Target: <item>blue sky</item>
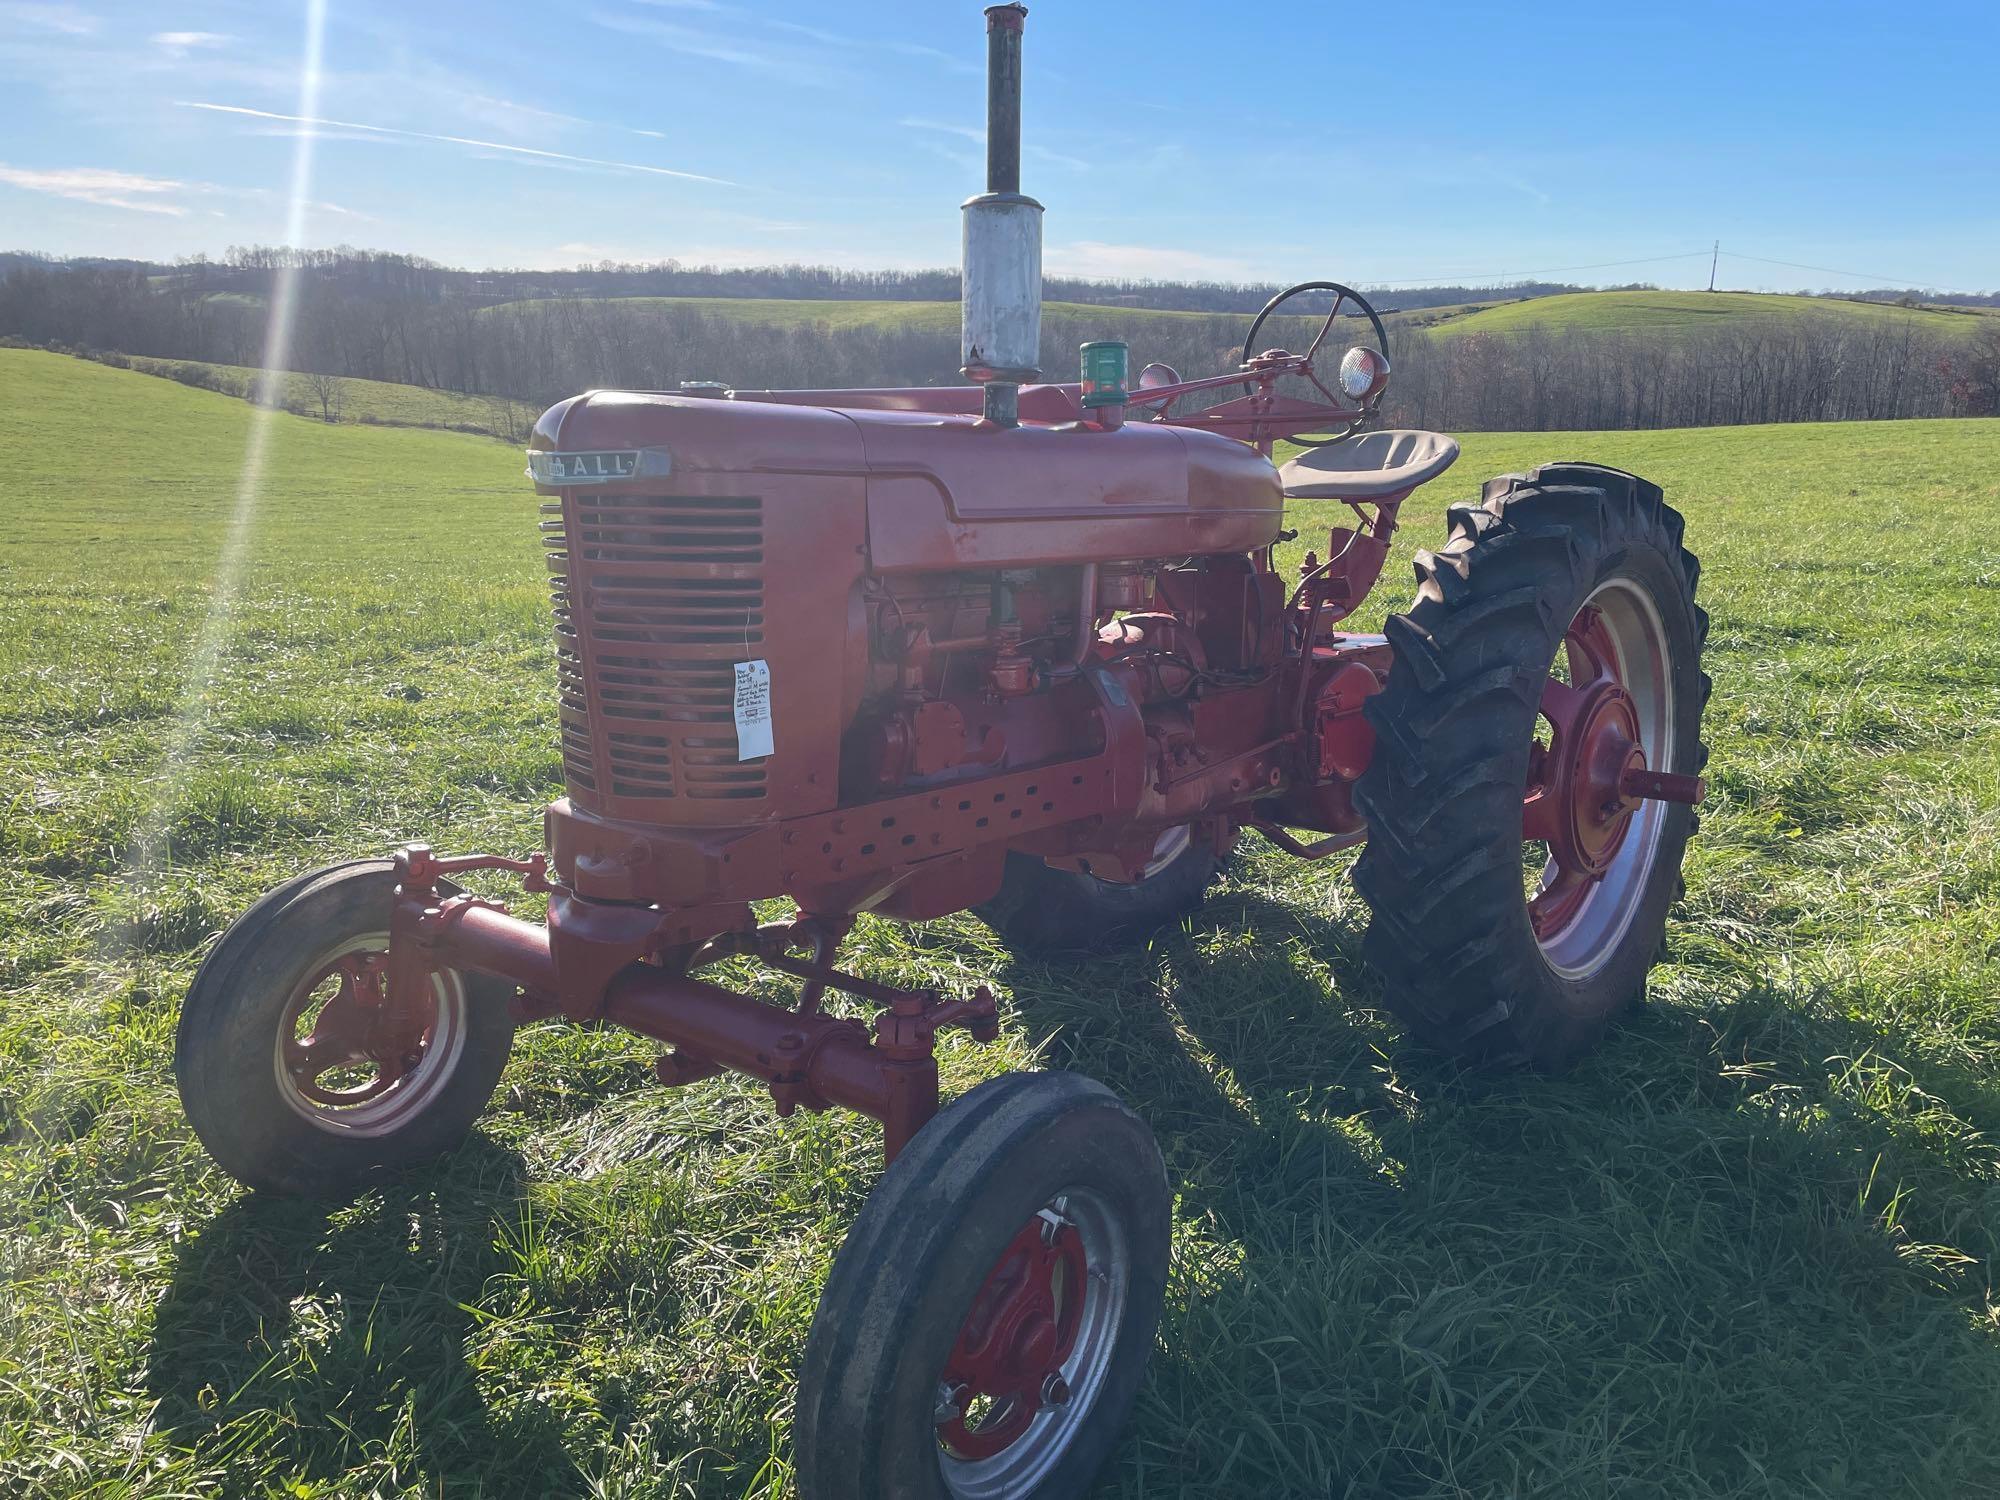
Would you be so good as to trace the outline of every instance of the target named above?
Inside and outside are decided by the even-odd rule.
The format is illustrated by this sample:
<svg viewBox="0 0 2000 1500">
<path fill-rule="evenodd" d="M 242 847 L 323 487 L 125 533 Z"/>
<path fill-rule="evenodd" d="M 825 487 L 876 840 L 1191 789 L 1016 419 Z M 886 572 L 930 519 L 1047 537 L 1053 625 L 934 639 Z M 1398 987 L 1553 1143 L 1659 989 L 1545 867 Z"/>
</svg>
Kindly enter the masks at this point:
<svg viewBox="0 0 2000 1500">
<path fill-rule="evenodd" d="M 2000 287 L 2000 5 L 1528 3 L 1502 6 L 1038 2 L 1028 20 L 1025 188 L 1047 204 L 1047 267 L 1084 274 L 1416 282 L 1551 273 L 1569 280 L 1703 284 L 1710 240 L 1722 239 L 1724 285 L 1775 288 L 1861 286 L 1875 279 L 1957 289 Z M 283 238 L 297 136 L 315 133 L 303 237 L 415 253 L 456 265 L 552 266 L 609 259 L 921 266 L 956 262 L 958 200 L 981 187 L 983 24 L 976 3 L 807 4 L 783 0 L 579 0 L 574 5 L 328 0 L 316 105 L 301 107 L 304 0 L 0 0 L 0 247 L 164 258 Z"/>
</svg>

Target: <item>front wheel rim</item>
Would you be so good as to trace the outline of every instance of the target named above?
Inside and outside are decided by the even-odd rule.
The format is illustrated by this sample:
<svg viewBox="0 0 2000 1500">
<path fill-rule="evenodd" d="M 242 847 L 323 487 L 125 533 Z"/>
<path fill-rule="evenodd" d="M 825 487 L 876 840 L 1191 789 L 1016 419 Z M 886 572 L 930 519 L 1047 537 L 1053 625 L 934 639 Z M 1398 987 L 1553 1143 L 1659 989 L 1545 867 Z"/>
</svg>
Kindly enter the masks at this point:
<svg viewBox="0 0 2000 1500">
<path fill-rule="evenodd" d="M 307 966 L 282 1008 L 272 1057 L 279 1096 L 291 1111 L 317 1129 L 341 1137 L 378 1138 L 395 1133 L 431 1105 L 449 1081 L 462 1054 L 467 1034 L 467 996 L 462 976 L 448 969 L 431 972 L 427 997 L 418 1014 L 398 1022 L 385 1014 L 388 932 L 355 935 L 325 949 Z"/>
<path fill-rule="evenodd" d="M 1118 1346 L 1130 1289 L 1132 1260 L 1125 1228 L 1108 1201 L 1090 1188 L 1072 1187 L 1052 1195 L 1003 1249 L 973 1297 L 938 1383 L 938 1406 L 934 1416 L 942 1478 L 955 1500 L 989 1500 L 1032 1493 L 1069 1451 L 1102 1391 Z"/>
<path fill-rule="evenodd" d="M 1570 680 L 1562 683 L 1552 671 L 1538 711 L 1550 730 L 1550 743 L 1533 747 L 1523 819 L 1524 858 L 1538 843 L 1547 853 L 1528 896 L 1528 917 L 1545 963 L 1564 979 L 1585 980 L 1601 971 L 1619 949 L 1649 888 L 1671 804 L 1653 797 L 1634 797 L 1621 790 L 1635 770 L 1667 770 L 1675 742 L 1675 703 L 1670 654 L 1661 615 L 1649 591 L 1632 579 L 1618 578 L 1600 585 L 1577 612 L 1562 638 Z"/>
<path fill-rule="evenodd" d="M 1150 879 L 1163 872 L 1185 854 L 1194 842 L 1192 825 L 1182 824 L 1165 830 L 1158 838 L 1140 879 Z"/>
</svg>

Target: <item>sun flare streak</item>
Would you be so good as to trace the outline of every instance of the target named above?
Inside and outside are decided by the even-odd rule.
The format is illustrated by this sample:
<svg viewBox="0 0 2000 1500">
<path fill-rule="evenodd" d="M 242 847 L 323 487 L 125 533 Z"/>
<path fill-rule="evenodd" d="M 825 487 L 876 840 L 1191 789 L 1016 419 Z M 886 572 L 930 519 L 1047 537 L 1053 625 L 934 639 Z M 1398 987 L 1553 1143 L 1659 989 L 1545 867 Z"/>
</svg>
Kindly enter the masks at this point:
<svg viewBox="0 0 2000 1500">
<path fill-rule="evenodd" d="M 190 654 L 174 716 L 163 745 L 161 772 L 134 845 L 132 884 L 141 894 L 168 860 L 168 832 L 184 797 L 192 753 L 205 727 L 211 695 L 229 637 L 267 469 L 273 428 L 282 410 L 297 307 L 298 269 L 287 263 L 276 272 L 242 462 L 214 574 L 208 607 Z M 297 136 L 292 154 L 283 245 L 296 249 L 305 243 L 317 132 L 308 128 Z M 326 0 L 308 0 L 299 89 L 299 115 L 313 116 L 319 102 Z"/>
</svg>

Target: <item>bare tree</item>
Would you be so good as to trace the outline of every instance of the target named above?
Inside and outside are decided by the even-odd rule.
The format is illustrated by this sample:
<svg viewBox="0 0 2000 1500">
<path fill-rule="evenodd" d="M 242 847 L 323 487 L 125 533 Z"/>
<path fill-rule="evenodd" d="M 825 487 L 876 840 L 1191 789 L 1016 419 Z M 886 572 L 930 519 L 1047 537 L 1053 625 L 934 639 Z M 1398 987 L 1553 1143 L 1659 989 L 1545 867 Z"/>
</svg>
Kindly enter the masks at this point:
<svg viewBox="0 0 2000 1500">
<path fill-rule="evenodd" d="M 339 420 L 344 405 L 345 383 L 340 377 L 322 373 L 309 373 L 302 376 L 308 396 L 318 407 L 323 421 L 333 423 Z"/>
</svg>

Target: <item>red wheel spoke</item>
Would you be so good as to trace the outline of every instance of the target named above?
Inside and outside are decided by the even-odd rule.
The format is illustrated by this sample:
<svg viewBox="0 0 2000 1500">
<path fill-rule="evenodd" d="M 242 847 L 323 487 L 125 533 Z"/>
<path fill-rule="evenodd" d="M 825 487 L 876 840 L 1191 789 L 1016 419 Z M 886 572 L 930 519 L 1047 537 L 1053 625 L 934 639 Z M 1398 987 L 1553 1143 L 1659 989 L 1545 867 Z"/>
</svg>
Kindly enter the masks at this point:
<svg viewBox="0 0 2000 1500">
<path fill-rule="evenodd" d="M 1528 908 L 1531 925 L 1539 938 L 1559 930 L 1573 918 L 1594 882 L 1582 873 L 1555 868 L 1548 882 L 1530 902 Z"/>
<path fill-rule="evenodd" d="M 1605 682 L 1614 683 L 1619 680 L 1616 651 L 1600 611 L 1593 607 L 1587 607 L 1577 615 L 1565 637 L 1570 661 L 1571 685 L 1581 692 Z"/>
<path fill-rule="evenodd" d="M 433 1018 L 427 1014 L 398 1027 L 385 1010 L 385 954 L 357 952 L 342 956 L 314 982 L 304 987 L 300 1001 L 284 1018 L 283 1055 L 286 1070 L 297 1090 L 313 1103 L 349 1106 L 368 1102 L 391 1089 L 418 1065 Z M 311 1006 L 311 998 L 329 979 L 337 982 L 336 992 L 321 1005 L 306 1036 L 295 1035 L 299 1020 Z M 349 1087 L 328 1087 L 319 1082 L 327 1073 L 346 1068 L 370 1075 Z"/>
<path fill-rule="evenodd" d="M 1556 797 L 1542 786 L 1532 786 L 1523 804 L 1523 842 L 1553 843 L 1560 835 L 1560 818 Z"/>
<path fill-rule="evenodd" d="M 339 989 L 321 1008 L 308 1034 L 294 1043 L 302 1057 L 318 1060 L 318 1071 L 363 1056 L 374 1016 L 358 1002 L 356 976 L 343 968 L 339 973 Z"/>
<path fill-rule="evenodd" d="M 1573 734 L 1586 705 L 1586 695 L 1575 687 L 1550 677 L 1544 684 L 1539 711 L 1550 723 L 1554 736 L 1554 745 L 1560 745 Z"/>
</svg>

